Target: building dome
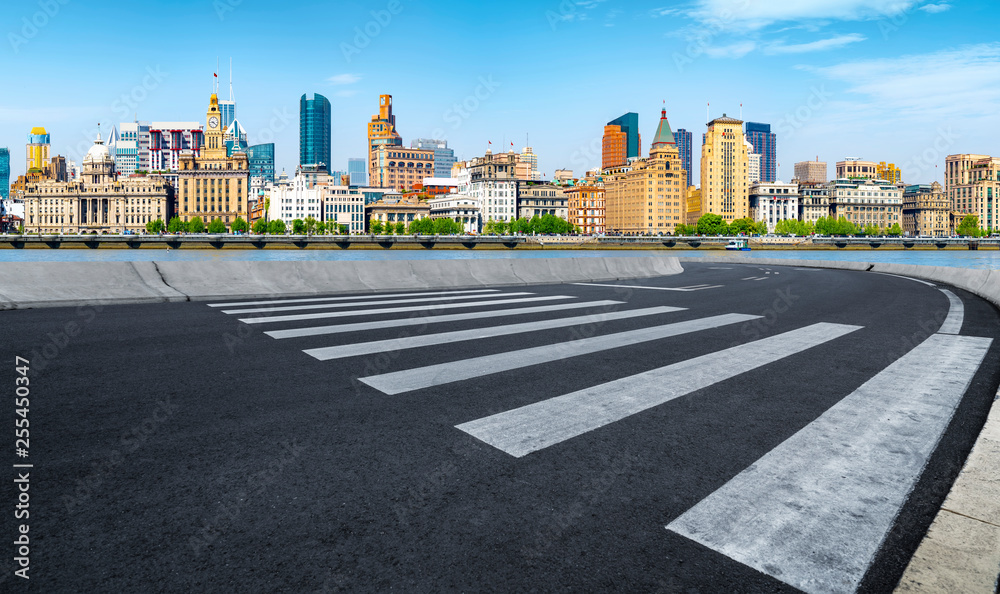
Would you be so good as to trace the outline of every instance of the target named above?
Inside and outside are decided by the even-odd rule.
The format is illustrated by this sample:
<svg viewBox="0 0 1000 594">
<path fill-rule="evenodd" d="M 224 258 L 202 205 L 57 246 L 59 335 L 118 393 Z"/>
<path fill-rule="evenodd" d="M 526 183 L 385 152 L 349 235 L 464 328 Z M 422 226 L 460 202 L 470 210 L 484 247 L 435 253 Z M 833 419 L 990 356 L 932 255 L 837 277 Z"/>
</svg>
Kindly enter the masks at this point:
<svg viewBox="0 0 1000 594">
<path fill-rule="evenodd" d="M 111 160 L 110 151 L 101 138 L 100 133 L 99 132 L 93 146 L 88 151 L 82 162 L 85 163 L 99 163 Z"/>
</svg>

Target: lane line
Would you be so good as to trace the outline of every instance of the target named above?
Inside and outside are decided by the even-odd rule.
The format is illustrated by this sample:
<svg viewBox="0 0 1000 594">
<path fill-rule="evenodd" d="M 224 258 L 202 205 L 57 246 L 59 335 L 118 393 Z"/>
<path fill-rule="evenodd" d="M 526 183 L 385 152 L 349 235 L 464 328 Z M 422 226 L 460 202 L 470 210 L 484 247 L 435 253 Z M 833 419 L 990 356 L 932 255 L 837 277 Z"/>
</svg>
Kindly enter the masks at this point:
<svg viewBox="0 0 1000 594">
<path fill-rule="evenodd" d="M 825 323 L 813 325 L 666 366 L 462 424 L 457 428 L 514 457 L 521 457 L 559 443 L 739 375 L 856 331 L 862 327 Z"/>
<path fill-rule="evenodd" d="M 285 311 L 295 311 L 354 307 L 403 304 L 410 303 L 449 301 L 468 299 L 480 299 L 486 296 L 479 294 L 473 295 L 464 295 L 440 297 L 418 298 L 385 300 L 363 301 L 358 301 L 343 303 L 329 303 L 306 305 L 283 306 L 230 310 L 222 310 L 222 313 L 231 314 L 271 313 Z M 534 295 L 530 292 L 510 292 L 497 295 L 489 295 L 498 297 Z"/>
<path fill-rule="evenodd" d="M 933 283 L 919 279 L 911 277 L 882 272 L 872 271 L 873 273 L 888 276 L 909 280 L 923 284 L 927 286 L 935 287 L 936 285 Z"/>
<path fill-rule="evenodd" d="M 340 301 L 356 299 L 410 297 L 444 295 L 457 294 L 480 293 L 499 292 L 499 289 L 477 289 L 473 290 L 441 291 L 416 293 L 376 294 L 345 296 L 274 300 L 221 303 L 216 303 L 208 304 L 209 307 L 234 307 L 260 305 L 271 305 L 297 303 L 332 301 Z"/>
<path fill-rule="evenodd" d="M 935 334 L 892 364 L 671 523 L 666 528 L 809 593 L 855 592 L 922 471 L 991 345 L 992 339 Z"/>
<path fill-rule="evenodd" d="M 726 314 L 630 331 L 598 336 L 531 348 L 466 359 L 445 363 L 361 378 L 362 382 L 386 394 L 393 395 L 535 365 L 661 339 L 738 323 L 760 318 L 762 316 L 741 314 Z"/>
<path fill-rule="evenodd" d="M 611 300 L 597 300 L 599 301 L 578 302 L 544 306 L 526 307 L 433 316 L 419 316 L 366 322 L 291 329 L 263 332 L 275 339 L 282 339 L 360 331 L 458 321 L 483 319 L 540 313 L 592 307 L 599 307 L 622 304 L 626 302 Z"/>
<path fill-rule="evenodd" d="M 682 311 L 687 308 L 660 306 L 655 307 L 562 318 L 556 318 L 537 321 L 416 336 L 411 336 L 392 339 L 316 348 L 304 350 L 305 353 L 321 361 L 354 356 L 374 354 L 448 343 L 490 338 L 556 328 L 562 328 L 585 324 L 597 324 L 609 321 L 627 319 Z"/>
<path fill-rule="evenodd" d="M 688 287 L 676 288 L 630 285 L 609 284 L 589 283 L 584 283 L 570 283 L 574 285 L 618 288 L 643 289 L 669 291 L 678 291 L 682 292 L 693 291 L 722 287 L 725 285 L 711 285 Z"/>
<path fill-rule="evenodd" d="M 575 296 L 557 295 L 555 296 L 547 296 L 487 301 L 450 303 L 399 307 L 327 312 L 246 318 L 239 318 L 240 322 L 252 324 L 349 317 L 367 315 L 375 315 L 419 311 L 435 311 L 447 309 L 500 306 L 522 303 L 568 299 L 575 299 Z"/>
<path fill-rule="evenodd" d="M 949 300 L 949 311 L 945 320 L 938 331 L 941 334 L 951 334 L 956 335 L 960 333 L 964 320 L 964 304 L 962 300 L 952 292 L 946 289 L 938 289 L 946 295 Z"/>
</svg>

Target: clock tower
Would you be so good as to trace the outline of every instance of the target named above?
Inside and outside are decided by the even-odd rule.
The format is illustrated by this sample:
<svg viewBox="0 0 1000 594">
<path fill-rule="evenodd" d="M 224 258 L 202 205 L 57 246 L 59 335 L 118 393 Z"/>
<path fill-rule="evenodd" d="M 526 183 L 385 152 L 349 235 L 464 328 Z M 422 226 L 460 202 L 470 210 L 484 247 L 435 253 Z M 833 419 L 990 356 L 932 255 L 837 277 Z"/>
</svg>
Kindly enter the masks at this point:
<svg viewBox="0 0 1000 594">
<path fill-rule="evenodd" d="M 224 131 L 221 126 L 221 114 L 217 95 L 213 93 L 210 98 L 210 103 L 206 118 L 206 131 L 204 137 L 205 145 L 201 156 L 210 159 L 225 159 L 227 155 L 226 147 L 224 141 Z"/>
<path fill-rule="evenodd" d="M 209 108 L 207 112 L 203 144 L 197 157 L 190 151 L 183 151 L 178 160 L 177 212 L 182 221 L 189 222 L 197 216 L 206 224 L 215 219 L 220 219 L 228 228 L 238 218 L 246 220 L 248 214 L 249 170 L 247 154 L 239 150 L 227 155 L 218 97 L 213 93 L 210 98 Z"/>
</svg>

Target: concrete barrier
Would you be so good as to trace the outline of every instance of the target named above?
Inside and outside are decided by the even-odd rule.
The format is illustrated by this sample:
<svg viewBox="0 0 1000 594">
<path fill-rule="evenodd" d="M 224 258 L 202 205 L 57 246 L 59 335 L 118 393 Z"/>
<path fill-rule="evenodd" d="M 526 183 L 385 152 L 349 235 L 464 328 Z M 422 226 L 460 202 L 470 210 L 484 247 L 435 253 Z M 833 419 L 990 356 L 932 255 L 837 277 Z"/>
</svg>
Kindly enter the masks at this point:
<svg viewBox="0 0 1000 594">
<path fill-rule="evenodd" d="M 581 258 L 541 258 L 362 261 L 263 261 L 113 262 L 21 262 L 0 264 L 0 309 L 83 305 L 90 303 L 140 303 L 241 298 L 289 297 L 339 293 L 361 293 L 388 290 L 479 287 L 618 280 L 680 274 L 683 270 L 675 256 L 644 256 L 639 257 Z"/>
</svg>

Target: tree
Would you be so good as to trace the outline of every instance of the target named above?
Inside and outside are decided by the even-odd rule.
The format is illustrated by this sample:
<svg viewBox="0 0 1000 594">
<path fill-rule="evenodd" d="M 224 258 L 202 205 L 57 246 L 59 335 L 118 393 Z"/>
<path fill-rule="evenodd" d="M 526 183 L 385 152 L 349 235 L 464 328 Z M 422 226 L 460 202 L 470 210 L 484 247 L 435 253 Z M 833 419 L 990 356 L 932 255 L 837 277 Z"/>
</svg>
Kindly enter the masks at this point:
<svg viewBox="0 0 1000 594">
<path fill-rule="evenodd" d="M 241 217 L 237 216 L 231 225 L 231 229 L 235 232 L 246 233 L 249 229 L 249 225 L 246 220 Z"/>
<path fill-rule="evenodd" d="M 201 217 L 195 215 L 188 223 L 187 228 L 190 233 L 201 233 L 205 231 L 205 226 L 203 221 Z"/>
<path fill-rule="evenodd" d="M 706 213 L 699 218 L 697 225 L 697 232 L 702 235 L 725 235 L 728 231 L 728 226 L 720 215 L 712 213 Z"/>
<path fill-rule="evenodd" d="M 171 233 L 179 233 L 187 231 L 187 225 L 185 222 L 181 221 L 179 217 L 174 217 L 169 220 L 167 230 Z"/>
<path fill-rule="evenodd" d="M 253 233 L 258 234 L 264 234 L 268 232 L 268 223 L 262 218 L 254 222 L 252 229 Z"/>
<path fill-rule="evenodd" d="M 395 232 L 397 235 L 401 235 L 405 233 L 405 223 L 402 221 L 400 221 L 396 223 L 395 228 Z"/>
<path fill-rule="evenodd" d="M 757 221 L 754 225 L 754 233 L 758 235 L 766 235 L 768 231 L 767 223 L 764 221 Z"/>
<path fill-rule="evenodd" d="M 303 220 L 297 218 L 292 221 L 292 234 L 297 235 L 301 235 L 305 233 L 305 224 Z"/>
<path fill-rule="evenodd" d="M 384 231 L 383 225 L 381 221 L 373 218 L 369 224 L 369 230 L 371 234 L 377 235 L 381 235 Z"/>
<path fill-rule="evenodd" d="M 227 232 L 226 226 L 221 219 L 217 218 L 213 218 L 208 227 L 208 232 L 212 234 L 221 234 Z"/>
<path fill-rule="evenodd" d="M 754 220 L 747 218 L 741 218 L 733 221 L 729 226 L 729 233 L 733 235 L 750 234 L 754 228 Z"/>
<path fill-rule="evenodd" d="M 303 222 L 304 230 L 306 234 L 313 234 L 316 230 L 318 221 L 312 216 L 307 216 Z"/>
<path fill-rule="evenodd" d="M 267 230 L 269 234 L 276 235 L 282 235 L 286 233 L 286 224 L 280 219 L 276 219 L 269 222 Z"/>
<path fill-rule="evenodd" d="M 426 216 L 422 218 L 416 219 L 410 222 L 408 226 L 408 232 L 412 234 L 430 235 L 435 233 L 435 221 Z"/>
<path fill-rule="evenodd" d="M 694 229 L 685 224 L 681 223 L 676 225 L 674 230 L 674 234 L 678 236 L 683 236 L 690 235 L 694 234 Z"/>
<path fill-rule="evenodd" d="M 903 231 L 898 223 L 894 223 L 887 231 L 886 229 L 886 234 L 893 237 L 897 237 L 901 235 Z"/>
<path fill-rule="evenodd" d="M 332 230 L 335 226 L 335 222 L 331 222 L 328 227 L 326 222 L 320 221 L 316 223 L 316 234 L 326 234 L 328 230 Z"/>
<path fill-rule="evenodd" d="M 162 219 L 158 219 L 148 222 L 146 225 L 147 232 L 155 234 L 164 231 L 164 224 Z"/>
<path fill-rule="evenodd" d="M 956 233 L 961 236 L 975 237 L 979 237 L 981 233 L 979 226 L 979 219 L 978 215 L 966 215 L 956 229 Z"/>
<path fill-rule="evenodd" d="M 448 218 L 440 218 L 435 220 L 434 221 L 434 233 L 439 235 L 460 234 L 464 233 L 462 225 L 455 220 Z"/>
</svg>

